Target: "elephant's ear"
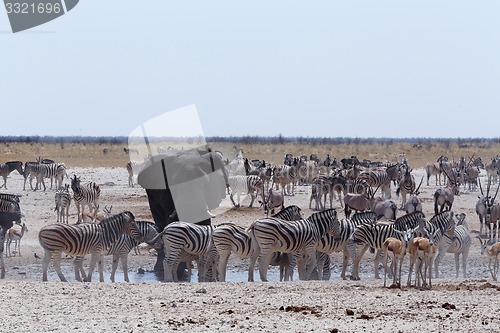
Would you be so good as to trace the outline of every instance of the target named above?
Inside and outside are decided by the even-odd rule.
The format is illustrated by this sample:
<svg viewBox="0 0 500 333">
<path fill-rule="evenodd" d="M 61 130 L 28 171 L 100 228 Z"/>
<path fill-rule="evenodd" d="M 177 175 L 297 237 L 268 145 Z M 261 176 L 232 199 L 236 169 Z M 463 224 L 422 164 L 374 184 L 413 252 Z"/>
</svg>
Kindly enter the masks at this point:
<svg viewBox="0 0 500 333">
<path fill-rule="evenodd" d="M 166 173 L 165 169 L 166 169 L 165 163 L 163 159 L 155 162 L 144 169 L 138 174 L 137 180 L 139 185 L 146 189 L 167 189 L 168 185 Z"/>
</svg>

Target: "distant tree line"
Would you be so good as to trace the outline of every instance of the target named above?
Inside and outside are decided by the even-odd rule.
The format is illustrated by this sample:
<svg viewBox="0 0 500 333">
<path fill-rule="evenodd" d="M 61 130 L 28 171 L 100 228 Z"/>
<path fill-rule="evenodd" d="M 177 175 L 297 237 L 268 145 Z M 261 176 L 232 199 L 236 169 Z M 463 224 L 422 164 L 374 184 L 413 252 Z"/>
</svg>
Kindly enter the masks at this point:
<svg viewBox="0 0 500 333">
<path fill-rule="evenodd" d="M 206 142 L 225 142 L 239 144 L 281 144 L 290 143 L 320 145 L 344 145 L 361 144 L 365 145 L 370 144 L 383 144 L 390 145 L 394 143 L 408 143 L 416 145 L 428 146 L 434 144 L 441 144 L 448 145 L 456 143 L 460 146 L 495 144 L 500 142 L 500 137 L 494 138 L 419 138 L 415 137 L 409 138 L 372 138 L 368 137 L 364 138 L 352 137 L 305 137 L 301 136 L 293 137 L 286 137 L 280 134 L 276 136 L 213 136 L 204 138 Z M 127 136 L 43 136 L 33 135 L 31 136 L 0 136 L 0 142 L 7 143 L 12 143 L 16 142 L 25 143 L 56 143 L 60 144 L 67 143 L 102 144 L 127 144 L 129 139 Z M 152 137 L 147 139 L 151 142 L 160 142 L 164 140 L 189 140 L 195 142 L 199 141 L 201 137 L 191 138 L 164 138 Z"/>
</svg>

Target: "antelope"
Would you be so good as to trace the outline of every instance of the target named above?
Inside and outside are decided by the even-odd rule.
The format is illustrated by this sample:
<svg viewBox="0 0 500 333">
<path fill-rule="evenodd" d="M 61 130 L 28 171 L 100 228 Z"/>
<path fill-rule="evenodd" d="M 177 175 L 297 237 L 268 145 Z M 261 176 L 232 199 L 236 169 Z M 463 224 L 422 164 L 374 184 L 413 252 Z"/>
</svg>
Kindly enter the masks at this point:
<svg viewBox="0 0 500 333">
<path fill-rule="evenodd" d="M 387 267 L 388 251 L 393 252 L 393 265 L 390 267 L 392 268 L 393 282 L 392 286 L 401 287 L 401 272 L 403 261 L 407 251 L 408 241 L 411 238 L 412 230 L 407 230 L 403 236 L 403 240 L 397 239 L 399 238 L 390 237 L 385 240 L 382 248 L 384 255 L 384 266 L 385 270 L 384 281 L 384 287 L 386 287 Z M 399 260 L 399 273 L 397 269 L 398 265 Z"/>
<path fill-rule="evenodd" d="M 490 233 L 490 238 L 492 237 L 491 228 L 490 222 L 492 221 L 492 214 L 493 216 L 493 221 L 497 221 L 495 220 L 498 219 L 498 208 L 492 208 L 499 205 L 492 206 L 497 194 L 495 194 L 494 200 L 491 200 L 490 191 L 491 177 L 488 178 L 487 191 L 485 196 L 482 188 L 480 178 L 479 181 L 479 185 L 481 193 L 481 196 L 478 196 L 478 200 L 476 204 L 475 211 L 479 218 L 480 226 L 480 235 L 483 235 L 483 224 L 487 223 L 486 226 Z M 489 219 L 487 219 L 488 211 L 489 209 L 490 211 Z M 486 230 L 486 237 L 488 233 Z M 498 186 L 497 188 L 497 192 L 498 194 Z M 500 188 L 500 182 L 499 185 Z"/>
<path fill-rule="evenodd" d="M 10 246 L 13 240 L 14 242 L 14 253 L 16 253 L 20 256 L 21 256 L 20 247 L 20 243 L 21 239 L 28 230 L 28 229 L 25 223 L 23 223 L 22 226 L 21 231 L 19 231 L 13 228 L 10 228 L 8 232 L 7 241 L 7 248 L 6 257 L 11 257 L 11 251 Z"/>
<path fill-rule="evenodd" d="M 423 181 L 423 175 L 420 182 L 420 183 L 416 189 L 412 192 L 410 194 L 410 199 L 405 203 L 404 207 L 405 213 L 409 214 L 413 212 L 418 211 L 422 212 L 422 204 L 418 196 L 420 193 L 419 189 Z"/>
<path fill-rule="evenodd" d="M 493 281 L 497 281 L 497 275 L 499 264 L 498 254 L 500 253 L 500 242 L 494 242 L 494 244 L 491 240 L 487 241 L 485 239 L 483 243 L 483 241 L 479 236 L 475 237 L 478 238 L 480 242 L 481 246 L 480 252 L 482 256 L 485 252 L 488 256 L 489 260 L 488 268 L 492 277 Z M 494 265 L 492 270 L 491 265 L 492 261 L 494 261 Z"/>
<path fill-rule="evenodd" d="M 447 171 L 443 167 L 443 171 L 449 180 L 449 184 L 445 188 L 441 188 L 437 190 L 434 194 L 434 211 L 436 215 L 440 212 L 442 212 L 446 209 L 447 210 L 451 210 L 453 203 L 455 195 L 458 195 L 458 186 L 459 184 L 456 177 L 452 180 L 449 176 Z"/>
</svg>

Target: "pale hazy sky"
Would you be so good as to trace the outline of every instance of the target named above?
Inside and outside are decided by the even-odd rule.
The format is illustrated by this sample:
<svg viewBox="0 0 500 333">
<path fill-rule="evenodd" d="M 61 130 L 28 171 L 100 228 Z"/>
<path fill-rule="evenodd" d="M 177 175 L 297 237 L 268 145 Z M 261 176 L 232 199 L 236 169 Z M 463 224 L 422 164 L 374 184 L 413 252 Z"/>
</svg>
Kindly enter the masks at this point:
<svg viewBox="0 0 500 333">
<path fill-rule="evenodd" d="M 126 136 L 140 124 L 169 111 L 195 104 L 205 136 L 276 135 L 322 137 L 500 137 L 500 2 L 496 1 L 196 1 L 164 1 L 82 0 L 72 11 L 53 21 L 25 32 L 13 34 L 5 11 L 0 7 L 0 85 L 1 135 L 39 135 Z"/>
</svg>

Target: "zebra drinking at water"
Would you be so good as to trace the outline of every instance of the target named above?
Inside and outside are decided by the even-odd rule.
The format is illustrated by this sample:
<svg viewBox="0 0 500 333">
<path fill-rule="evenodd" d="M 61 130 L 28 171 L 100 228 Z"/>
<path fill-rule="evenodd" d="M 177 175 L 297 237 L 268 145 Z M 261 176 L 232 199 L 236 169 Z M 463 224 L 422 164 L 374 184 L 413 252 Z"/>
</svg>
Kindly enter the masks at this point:
<svg viewBox="0 0 500 333">
<path fill-rule="evenodd" d="M 141 242 L 144 240 L 135 221 L 134 215 L 130 212 L 126 211 L 108 218 L 97 224 L 89 224 L 71 225 L 58 223 L 45 226 L 41 229 L 38 236 L 39 242 L 45 253 L 42 264 L 43 274 L 43 281 L 47 281 L 47 273 L 49 264 L 52 258 L 54 268 L 61 281 L 67 281 L 61 270 L 61 256 L 62 252 L 74 256 L 83 256 L 90 253 L 91 257 L 88 273 L 86 277 L 86 281 L 91 281 L 93 271 L 98 260 L 106 253 L 107 249 L 121 237 L 121 235 L 126 234 Z M 100 281 L 103 282 L 103 267 L 99 264 Z"/>
<path fill-rule="evenodd" d="M 89 213 L 96 217 L 99 206 L 100 188 L 95 182 L 90 182 L 82 186 L 80 182 L 80 177 L 74 176 L 71 182 L 71 187 L 73 191 L 73 197 L 75 204 L 77 208 L 78 219 L 77 223 L 82 223 L 82 215 L 84 211 L 85 205 L 89 205 Z"/>
</svg>

